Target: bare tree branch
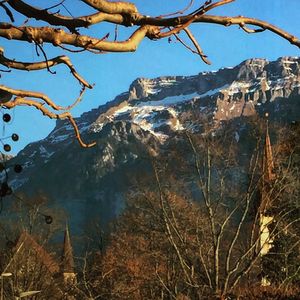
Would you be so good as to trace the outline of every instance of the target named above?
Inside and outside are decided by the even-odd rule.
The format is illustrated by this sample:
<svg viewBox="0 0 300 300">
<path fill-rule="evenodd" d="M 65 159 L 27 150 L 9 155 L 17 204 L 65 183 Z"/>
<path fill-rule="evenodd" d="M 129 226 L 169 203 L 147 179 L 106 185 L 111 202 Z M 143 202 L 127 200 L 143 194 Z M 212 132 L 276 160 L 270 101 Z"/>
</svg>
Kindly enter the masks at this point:
<svg viewBox="0 0 300 300">
<path fill-rule="evenodd" d="M 14 9 L 25 16 L 29 18 L 34 18 L 38 20 L 42 20 L 52 25 L 59 26 L 63 26 L 67 28 L 71 31 L 74 32 L 76 28 L 83 27 L 88 27 L 95 24 L 105 21 L 107 22 L 119 24 L 124 22 L 124 17 L 119 14 L 111 14 L 100 12 L 86 16 L 76 18 L 64 16 L 57 13 L 51 13 L 46 9 L 40 9 L 32 6 L 20 0 L 8 0 L 9 5 Z"/>
<path fill-rule="evenodd" d="M 118 2 L 111 2 L 104 0 L 83 0 L 83 2 L 96 9 L 96 10 L 110 14 L 128 14 L 137 13 L 138 11 L 135 5 L 131 3 L 122 1 Z"/>
<path fill-rule="evenodd" d="M 75 133 L 75 137 L 78 141 L 81 146 L 85 148 L 93 147 L 96 143 L 95 142 L 88 144 L 87 144 L 82 141 L 78 127 L 75 121 L 70 112 L 66 112 L 59 114 L 54 113 L 45 108 L 43 103 L 41 103 L 35 100 L 31 100 L 19 97 L 17 97 L 12 101 L 10 101 L 2 105 L 4 106 L 4 107 L 9 109 L 13 108 L 17 106 L 32 106 L 34 107 L 38 110 L 42 112 L 42 114 L 52 119 L 68 119 L 73 127 Z"/>
<path fill-rule="evenodd" d="M 7 23 L 0 23 L 0 36 L 9 39 L 31 42 L 35 41 L 39 43 L 50 43 L 54 46 L 58 46 L 62 44 L 75 46 L 80 48 L 112 52 L 131 52 L 136 50 L 140 42 L 146 37 L 154 38 L 157 34 L 156 27 L 150 26 L 143 26 L 138 29 L 130 36 L 128 40 L 120 42 L 112 42 L 83 35 L 68 33 L 61 29 L 57 29 L 49 27 L 32 27 L 28 26 L 18 27 L 14 27 Z"/>
<path fill-rule="evenodd" d="M 33 63 L 16 61 L 16 60 L 9 59 L 4 56 L 4 52 L 3 48 L 0 48 L 0 63 L 8 68 L 16 69 L 21 70 L 28 71 L 32 71 L 44 69 L 52 67 L 61 64 L 65 64 L 70 70 L 72 75 L 84 86 L 92 89 L 92 85 L 91 85 L 78 74 L 70 60 L 67 56 L 60 56 L 50 59 L 46 61 L 37 62 Z"/>
<path fill-rule="evenodd" d="M 203 52 L 199 44 L 195 38 L 190 30 L 191 29 L 185 28 L 184 30 L 194 45 L 197 50 L 197 52 L 203 61 L 205 63 L 209 65 L 212 63 L 207 59 L 207 57 Z"/>
</svg>

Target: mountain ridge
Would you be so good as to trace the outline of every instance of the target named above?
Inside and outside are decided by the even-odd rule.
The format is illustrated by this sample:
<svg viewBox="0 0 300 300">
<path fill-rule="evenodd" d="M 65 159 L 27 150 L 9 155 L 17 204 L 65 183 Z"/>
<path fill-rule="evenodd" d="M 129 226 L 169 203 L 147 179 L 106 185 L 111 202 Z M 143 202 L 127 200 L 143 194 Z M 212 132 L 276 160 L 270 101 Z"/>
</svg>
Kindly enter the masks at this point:
<svg viewBox="0 0 300 300">
<path fill-rule="evenodd" d="M 17 192 L 24 192 L 30 196 L 40 190 L 53 199 L 53 203 L 63 208 L 70 217 L 74 226 L 78 228 L 90 218 L 99 216 L 105 224 L 124 209 L 126 195 L 131 184 L 131 179 L 139 174 L 148 173 L 152 165 L 145 157 L 162 155 L 162 149 L 171 143 L 175 143 L 186 130 L 205 134 L 207 126 L 215 130 L 234 120 L 241 120 L 232 134 L 237 144 L 246 125 L 246 119 L 255 116 L 263 116 L 267 110 L 270 114 L 270 119 L 288 123 L 299 120 L 300 110 L 299 104 L 300 84 L 300 57 L 282 57 L 272 62 L 263 59 L 249 59 L 234 67 L 224 68 L 214 72 L 203 72 L 193 76 L 164 76 L 151 79 L 139 78 L 133 81 L 128 90 L 107 103 L 81 115 L 76 120 L 83 139 L 87 141 L 96 141 L 97 145 L 90 149 L 80 148 L 75 140 L 72 126 L 66 121 L 59 121 L 54 129 L 45 139 L 26 146 L 11 162 L 23 164 L 23 173 L 14 175 L 8 170 L 10 186 Z"/>
</svg>

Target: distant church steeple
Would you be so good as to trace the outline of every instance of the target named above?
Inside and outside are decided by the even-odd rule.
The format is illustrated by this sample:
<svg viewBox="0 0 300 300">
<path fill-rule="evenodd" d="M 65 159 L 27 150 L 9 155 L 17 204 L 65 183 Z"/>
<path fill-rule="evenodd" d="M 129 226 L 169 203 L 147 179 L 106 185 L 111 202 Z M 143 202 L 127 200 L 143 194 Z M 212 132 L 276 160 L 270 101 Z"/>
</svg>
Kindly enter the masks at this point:
<svg viewBox="0 0 300 300">
<path fill-rule="evenodd" d="M 63 278 L 65 283 L 74 283 L 76 280 L 76 275 L 74 265 L 73 249 L 72 248 L 69 230 L 68 224 L 66 224 L 66 226 L 64 234 L 64 241 L 62 259 L 62 270 Z"/>
<path fill-rule="evenodd" d="M 261 256 L 265 255 L 269 252 L 273 242 L 272 236 L 270 234 L 268 227 L 273 221 L 274 217 L 266 212 L 267 209 L 271 202 L 271 196 L 270 191 L 272 182 L 276 179 L 276 175 L 274 171 L 274 163 L 271 143 L 269 133 L 268 119 L 266 121 L 266 131 L 264 149 L 262 165 L 262 174 L 261 195 L 259 211 L 260 227 L 260 252 Z M 261 284 L 265 286 L 272 284 L 263 276 Z M 265 117 L 268 118 L 268 112 Z"/>
<path fill-rule="evenodd" d="M 270 205 L 271 200 L 270 197 L 270 184 L 275 180 L 276 176 L 274 172 L 274 162 L 273 158 L 272 147 L 269 134 L 269 130 L 268 119 L 266 121 L 266 130 L 264 148 L 263 152 L 262 165 L 262 171 L 261 192 L 260 206 L 259 208 L 261 213 L 265 214 L 265 211 L 268 205 Z M 266 113 L 266 118 L 268 118 L 268 113 Z"/>
<path fill-rule="evenodd" d="M 269 134 L 269 127 L 268 120 L 267 118 L 266 125 L 266 129 L 265 144 L 264 148 L 263 165 L 263 176 L 264 176 L 263 180 L 266 182 L 272 182 L 275 178 L 276 177 L 274 171 L 274 164 L 272 151 L 272 147 Z M 268 117 L 268 113 L 266 113 L 266 117 Z"/>
</svg>

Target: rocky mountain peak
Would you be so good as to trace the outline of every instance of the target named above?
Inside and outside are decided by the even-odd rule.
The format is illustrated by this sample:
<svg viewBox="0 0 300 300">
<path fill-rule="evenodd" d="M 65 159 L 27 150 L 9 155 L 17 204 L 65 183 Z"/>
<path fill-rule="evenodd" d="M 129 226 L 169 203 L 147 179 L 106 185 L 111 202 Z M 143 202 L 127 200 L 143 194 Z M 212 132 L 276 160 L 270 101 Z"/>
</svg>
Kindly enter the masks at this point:
<svg viewBox="0 0 300 300">
<path fill-rule="evenodd" d="M 280 97 L 286 97 L 299 93 L 300 81 L 300 57 L 282 57 L 274 61 L 257 58 L 249 59 L 234 67 L 224 68 L 217 71 L 203 72 L 193 76 L 163 76 L 152 79 L 140 78 L 134 80 L 127 91 L 117 96 L 114 100 L 91 111 L 83 114 L 77 121 L 82 135 L 86 132 L 100 133 L 106 124 L 111 122 L 122 121 L 131 123 L 152 134 L 163 143 L 175 132 L 182 130 L 186 127 L 182 122 L 183 111 L 196 107 L 211 120 L 218 122 L 234 118 L 256 114 L 262 104 L 271 102 Z M 59 122 L 54 130 L 46 139 L 52 144 L 69 141 L 68 137 L 72 134 L 72 129 L 67 122 Z"/>
<path fill-rule="evenodd" d="M 263 77 L 266 75 L 265 71 L 265 67 L 268 63 L 268 61 L 264 59 L 253 58 L 245 61 L 241 63 L 238 67 L 238 69 L 237 80 L 246 81 L 254 80 L 259 77 Z"/>
<path fill-rule="evenodd" d="M 136 100 L 145 98 L 149 96 L 157 94 L 163 89 L 173 87 L 179 83 L 185 77 L 173 76 L 163 76 L 165 77 L 160 77 L 153 79 L 143 78 L 139 78 L 133 81 L 129 89 L 129 100 Z"/>
<path fill-rule="evenodd" d="M 278 60 L 271 62 L 266 66 L 266 70 L 269 75 L 270 78 L 283 78 L 289 76 L 299 76 L 300 72 L 300 58 L 298 57 L 280 57 Z"/>
</svg>

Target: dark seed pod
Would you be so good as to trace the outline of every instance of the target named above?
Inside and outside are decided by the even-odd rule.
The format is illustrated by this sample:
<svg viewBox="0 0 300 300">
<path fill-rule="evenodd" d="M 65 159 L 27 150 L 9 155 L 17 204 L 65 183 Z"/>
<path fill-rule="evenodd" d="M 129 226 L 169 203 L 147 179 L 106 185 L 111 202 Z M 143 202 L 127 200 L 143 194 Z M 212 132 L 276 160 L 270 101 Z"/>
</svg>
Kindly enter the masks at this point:
<svg viewBox="0 0 300 300">
<path fill-rule="evenodd" d="M 19 138 L 18 134 L 14 133 L 13 133 L 11 137 L 13 141 L 18 141 L 19 139 Z"/>
<path fill-rule="evenodd" d="M 20 164 L 16 164 L 14 167 L 14 171 L 17 173 L 21 173 L 23 169 L 21 165 Z"/>
<path fill-rule="evenodd" d="M 11 146 L 9 144 L 5 144 L 3 147 L 3 148 L 6 152 L 10 152 L 11 150 Z"/>
<path fill-rule="evenodd" d="M 6 112 L 3 116 L 3 121 L 5 122 L 9 122 L 11 120 L 11 116 L 7 113 Z"/>
<path fill-rule="evenodd" d="M 46 224 L 51 224 L 53 222 L 53 218 L 52 217 L 48 215 L 49 216 L 45 216 L 45 220 Z"/>
</svg>

